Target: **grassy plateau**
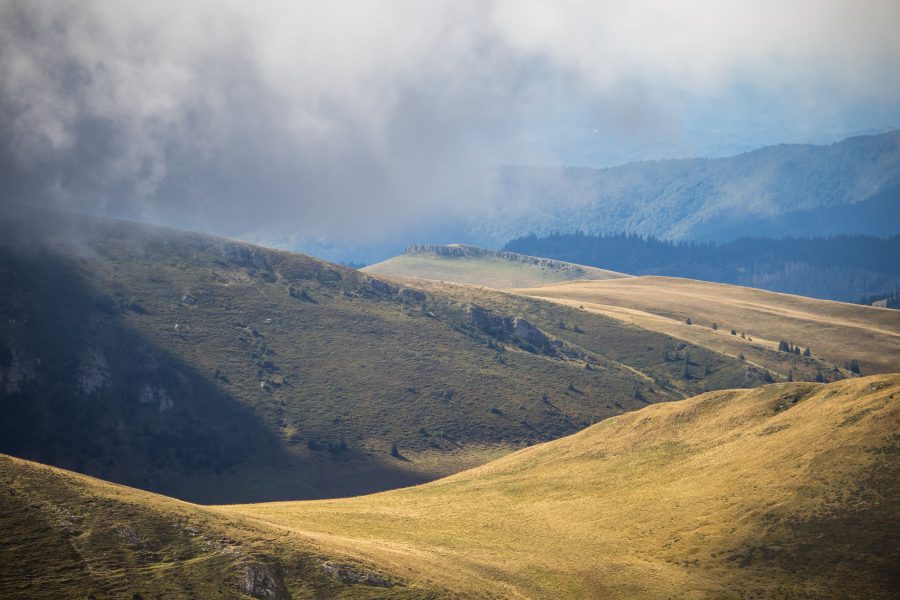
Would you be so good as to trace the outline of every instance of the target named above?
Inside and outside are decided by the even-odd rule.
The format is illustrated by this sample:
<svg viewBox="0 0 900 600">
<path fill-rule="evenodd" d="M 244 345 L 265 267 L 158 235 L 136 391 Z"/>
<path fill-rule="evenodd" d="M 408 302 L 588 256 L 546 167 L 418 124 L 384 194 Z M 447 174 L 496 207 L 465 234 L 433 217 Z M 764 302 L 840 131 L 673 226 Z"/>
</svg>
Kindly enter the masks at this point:
<svg viewBox="0 0 900 600">
<path fill-rule="evenodd" d="M 560 261 L 537 258 L 509 252 L 497 252 L 461 245 L 435 246 L 423 245 L 410 248 L 403 254 L 364 268 L 365 272 L 390 276 L 394 275 L 408 278 L 461 283 L 498 289 L 529 287 L 574 280 L 601 280 L 621 278 L 628 276 L 612 271 Z"/>
</svg>

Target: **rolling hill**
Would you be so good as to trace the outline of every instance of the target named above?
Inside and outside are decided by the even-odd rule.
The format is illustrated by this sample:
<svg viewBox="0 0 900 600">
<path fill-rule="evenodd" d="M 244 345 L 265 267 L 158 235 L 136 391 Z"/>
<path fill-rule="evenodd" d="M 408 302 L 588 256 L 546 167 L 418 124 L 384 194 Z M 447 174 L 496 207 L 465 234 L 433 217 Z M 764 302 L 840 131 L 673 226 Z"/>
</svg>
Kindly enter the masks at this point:
<svg viewBox="0 0 900 600">
<path fill-rule="evenodd" d="M 706 390 L 760 385 L 773 378 L 766 370 L 674 338 L 561 304 L 470 286 L 374 277 L 306 256 L 258 247 L 227 239 L 126 222 L 50 212 L 20 216 L 6 212 L 0 235 L 0 400 L 5 408 L 0 424 L 0 451 L 184 499 L 207 502 L 240 502 L 353 495 L 423 482 L 483 463 L 514 450 L 571 433 L 610 416 L 652 403 L 687 397 Z"/>
<path fill-rule="evenodd" d="M 900 372 L 900 312 L 877 308 L 815 299 L 745 287 L 678 278 L 651 276 L 602 277 L 597 276 L 509 289 L 512 293 L 554 302 L 588 313 L 599 314 L 733 357 L 744 357 L 748 363 L 787 378 L 789 371 L 794 379 L 813 380 L 820 372 L 827 377 L 837 367 L 846 374 L 848 364 L 855 359 L 864 373 Z M 467 250 L 466 257 L 431 251 L 418 264 L 419 252 L 413 251 L 411 257 L 401 256 L 368 268 L 377 273 L 385 264 L 392 275 L 413 278 L 439 274 L 447 281 L 500 287 L 522 281 L 496 274 L 494 251 Z M 801 353 L 796 355 L 778 351 L 782 339 L 800 347 Z M 811 350 L 811 357 L 801 355 L 808 346 Z M 590 268 L 573 265 L 567 268 Z M 691 318 L 693 326 L 685 324 Z"/>
<path fill-rule="evenodd" d="M 747 391 L 713 392 L 680 402 L 655 405 L 608 420 L 572 436 L 521 451 L 481 467 L 422 486 L 352 499 L 228 507 L 222 514 L 253 517 L 319 541 L 323 547 L 341 551 L 451 590 L 462 597 L 545 598 L 586 597 L 625 598 L 718 597 L 893 597 L 900 582 L 900 519 L 897 427 L 900 423 L 900 375 L 861 378 L 824 385 L 806 383 L 778 384 Z"/>
<path fill-rule="evenodd" d="M 627 277 L 623 274 L 602 269 L 514 253 L 489 250 L 456 244 L 450 245 L 415 245 L 407 249 L 400 255 L 362 269 L 364 272 L 418 279 L 445 281 L 490 287 L 494 289 L 528 287 L 570 280 L 600 280 Z"/>
<path fill-rule="evenodd" d="M 587 311 L 606 315 L 731 355 L 744 354 L 748 360 L 785 374 L 785 366 L 798 372 L 804 369 L 802 358 L 778 351 L 779 342 L 785 340 L 804 349 L 810 347 L 813 355 L 842 366 L 848 361 L 857 360 L 863 373 L 883 373 L 900 371 L 900 311 L 795 296 L 736 286 L 675 278 L 645 276 L 606 282 L 579 282 L 518 290 L 520 293 L 583 308 Z M 689 318 L 694 325 L 685 324 Z"/>
<path fill-rule="evenodd" d="M 527 448 L 480 467 L 424 485 L 355 498 L 210 507 L 181 502 L 23 460 L 0 456 L 0 595 L 6 598 L 211 596 L 242 598 L 497 598 L 846 597 L 891 598 L 897 590 L 900 568 L 900 461 L 900 374 L 856 378 L 829 384 L 783 383 L 747 390 L 714 391 L 682 401 L 658 404 L 611 418 L 568 437 Z"/>
<path fill-rule="evenodd" d="M 441 596 L 425 587 L 390 577 L 360 563 L 324 553 L 311 540 L 285 535 L 284 531 L 243 517 L 225 516 L 207 508 L 0 454 L 0 598 L 29 600 L 69 598 L 107 599 L 210 598 L 285 600 L 292 598 L 434 599 Z"/>
</svg>

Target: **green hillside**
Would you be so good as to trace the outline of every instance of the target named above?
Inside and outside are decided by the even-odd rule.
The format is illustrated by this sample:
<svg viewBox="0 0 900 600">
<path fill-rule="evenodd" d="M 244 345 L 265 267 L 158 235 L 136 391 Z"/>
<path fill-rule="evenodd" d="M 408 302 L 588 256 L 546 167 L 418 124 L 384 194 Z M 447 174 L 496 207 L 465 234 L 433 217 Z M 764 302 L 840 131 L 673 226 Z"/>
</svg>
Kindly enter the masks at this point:
<svg viewBox="0 0 900 600">
<path fill-rule="evenodd" d="M 461 245 L 417 245 L 409 248 L 400 255 L 364 268 L 364 272 L 393 276 L 470 284 L 498 289 L 529 287 L 574 280 L 601 280 L 628 277 L 621 273 L 554 260 L 507 252 L 495 251 Z"/>
<path fill-rule="evenodd" d="M 474 466 L 530 444 L 557 438 L 619 413 L 713 389 L 760 385 L 772 377 L 763 369 L 673 338 L 560 304 L 465 286 L 391 282 L 301 255 L 255 247 L 231 240 L 124 222 L 50 213 L 19 220 L 6 215 L 0 255 L 0 399 L 6 408 L 0 424 L 0 451 L 185 499 L 220 502 L 329 497 L 358 494 L 422 482 Z"/>
</svg>

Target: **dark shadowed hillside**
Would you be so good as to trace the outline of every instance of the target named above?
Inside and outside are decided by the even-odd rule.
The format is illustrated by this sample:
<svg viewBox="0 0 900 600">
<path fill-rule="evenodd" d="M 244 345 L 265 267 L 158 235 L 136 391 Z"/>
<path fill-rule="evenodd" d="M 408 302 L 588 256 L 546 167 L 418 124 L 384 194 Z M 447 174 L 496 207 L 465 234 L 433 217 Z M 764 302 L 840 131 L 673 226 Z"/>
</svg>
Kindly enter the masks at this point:
<svg viewBox="0 0 900 600">
<path fill-rule="evenodd" d="M 465 286 L 388 281 L 302 255 L 265 249 L 230 240 L 131 223 L 44 212 L 23 221 L 7 214 L 0 253 L 0 281 L 4 290 L 0 307 L 0 394 L 5 407 L 0 424 L 0 450 L 171 495 L 213 502 L 318 497 L 361 493 L 420 482 L 476 465 L 525 445 L 560 437 L 614 414 L 712 389 L 759 385 L 774 377 L 767 370 L 680 340 L 558 304 Z M 832 377 L 843 376 L 821 360 L 818 366 Z"/>
</svg>

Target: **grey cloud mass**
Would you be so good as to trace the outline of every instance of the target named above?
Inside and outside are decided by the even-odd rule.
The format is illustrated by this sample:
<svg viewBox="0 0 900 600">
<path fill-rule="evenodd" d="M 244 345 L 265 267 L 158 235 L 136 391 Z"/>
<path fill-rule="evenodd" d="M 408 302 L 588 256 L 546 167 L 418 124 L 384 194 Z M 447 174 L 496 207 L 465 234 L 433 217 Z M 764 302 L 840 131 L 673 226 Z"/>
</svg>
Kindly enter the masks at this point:
<svg viewBox="0 0 900 600">
<path fill-rule="evenodd" d="M 388 232 L 416 224 L 440 210 L 475 211 L 491 179 L 485 167 L 505 163 L 558 164 L 565 161 L 566 127 L 606 132 L 609 139 L 690 137 L 690 115 L 700 106 L 717 105 L 724 123 L 732 117 L 722 102 L 762 98 L 767 107 L 782 107 L 781 119 L 814 119 L 859 107 L 881 107 L 890 116 L 900 104 L 900 35 L 900 3 L 893 1 L 603 2 L 515 0 L 475 1 L 246 2 L 226 1 L 0 0 L 0 194 L 3 201 L 35 202 L 194 227 L 232 235 L 279 228 L 308 234 Z M 589 143 L 574 135 L 570 145 Z"/>
</svg>

